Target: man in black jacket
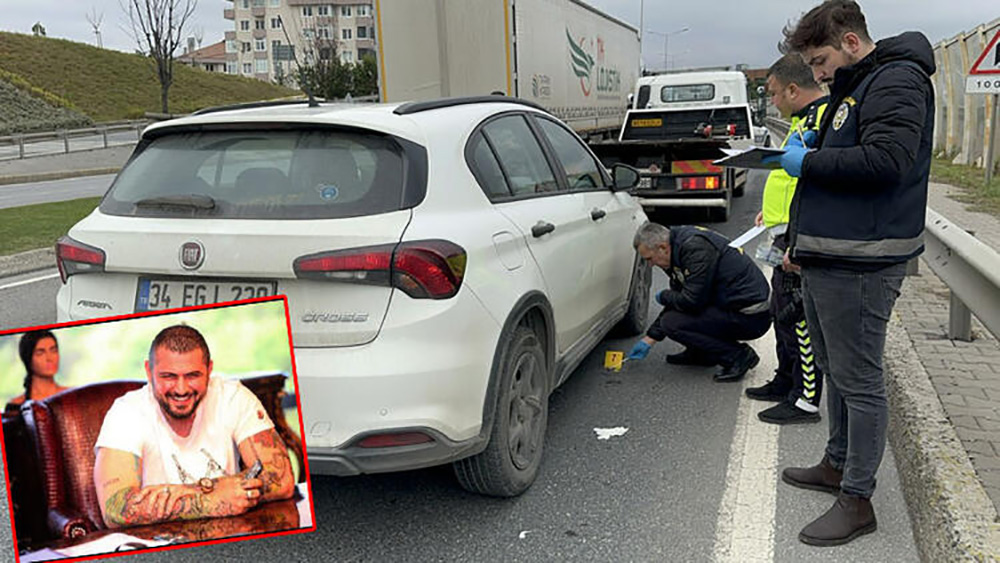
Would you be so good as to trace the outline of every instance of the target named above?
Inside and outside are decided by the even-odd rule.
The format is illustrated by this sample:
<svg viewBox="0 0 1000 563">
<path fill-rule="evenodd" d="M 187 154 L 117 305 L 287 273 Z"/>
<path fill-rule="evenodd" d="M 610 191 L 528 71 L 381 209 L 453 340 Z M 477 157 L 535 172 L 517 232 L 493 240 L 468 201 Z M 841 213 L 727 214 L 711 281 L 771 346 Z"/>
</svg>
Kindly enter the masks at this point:
<svg viewBox="0 0 1000 563">
<path fill-rule="evenodd" d="M 769 287 L 766 279 L 755 263 L 740 250 L 729 246 L 729 239 L 703 227 L 683 226 L 668 228 L 648 221 L 636 233 L 634 245 L 641 257 L 664 270 L 670 278 L 670 288 L 659 292 L 655 298 L 664 308 L 643 339 L 637 342 L 628 355 L 629 360 L 644 359 L 653 344 L 668 337 L 686 346 L 684 352 L 667 356 L 668 362 L 686 365 L 721 365 L 723 369 L 715 377 L 716 381 L 737 381 L 759 362 L 759 358 L 751 347 L 741 342 L 761 337 L 770 328 Z"/>
<path fill-rule="evenodd" d="M 792 206 L 790 229 L 790 261 L 801 265 L 804 282 L 806 314 L 819 364 L 827 378 L 830 435 L 822 461 L 814 467 L 784 469 L 783 481 L 799 487 L 839 494 L 833 507 L 801 531 L 800 541 L 816 545 L 838 545 L 875 530 L 877 525 L 870 499 L 885 446 L 888 412 L 883 377 L 883 355 L 887 324 L 905 273 L 905 262 L 921 254 L 934 119 L 934 96 L 929 77 L 936 70 L 932 48 L 922 33 L 907 33 L 872 43 L 863 14 L 853 0 L 828 0 L 805 15 L 794 29 L 785 29 L 787 49 L 801 54 L 818 80 L 830 85 L 831 101 L 814 150 L 795 146 L 780 157 L 783 169 L 800 180 Z"/>
</svg>

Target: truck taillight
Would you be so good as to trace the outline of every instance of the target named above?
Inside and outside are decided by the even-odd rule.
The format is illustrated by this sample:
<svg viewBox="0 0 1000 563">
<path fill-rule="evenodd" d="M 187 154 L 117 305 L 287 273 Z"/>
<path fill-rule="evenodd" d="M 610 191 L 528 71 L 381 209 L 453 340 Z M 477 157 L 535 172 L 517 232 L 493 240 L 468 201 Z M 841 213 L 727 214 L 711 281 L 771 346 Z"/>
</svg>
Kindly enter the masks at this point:
<svg viewBox="0 0 1000 563">
<path fill-rule="evenodd" d="M 393 287 L 399 289 L 414 298 L 447 299 L 457 294 L 464 276 L 467 256 L 463 248 L 451 242 L 440 240 L 426 240 L 319 253 L 298 257 L 292 266 L 298 278 Z"/>
<path fill-rule="evenodd" d="M 736 131 L 737 129 L 736 124 L 728 124 L 727 127 L 727 134 L 730 136 L 734 136 L 736 135 Z"/>
<path fill-rule="evenodd" d="M 720 188 L 720 178 L 716 176 L 703 176 L 701 177 L 694 177 L 678 178 L 679 189 L 684 190 L 714 190 Z"/>
<path fill-rule="evenodd" d="M 56 242 L 56 260 L 62 283 L 65 284 L 70 276 L 76 274 L 101 272 L 105 271 L 105 263 L 106 257 L 104 251 L 96 247 L 84 244 L 67 236 L 63 236 Z"/>
</svg>

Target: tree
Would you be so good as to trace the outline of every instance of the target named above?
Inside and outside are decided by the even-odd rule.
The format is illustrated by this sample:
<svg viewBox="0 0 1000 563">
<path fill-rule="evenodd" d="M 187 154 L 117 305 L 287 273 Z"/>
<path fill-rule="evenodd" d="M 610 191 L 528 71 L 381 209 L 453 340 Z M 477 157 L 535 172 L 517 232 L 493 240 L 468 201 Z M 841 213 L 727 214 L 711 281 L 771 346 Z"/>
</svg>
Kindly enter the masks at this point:
<svg viewBox="0 0 1000 563">
<path fill-rule="evenodd" d="M 173 68 L 174 54 L 182 39 L 184 27 L 195 10 L 198 0 L 120 0 L 130 22 L 134 36 L 140 48 L 154 60 L 161 89 L 161 111 L 168 114 L 168 92 L 173 80 Z"/>
<path fill-rule="evenodd" d="M 351 91 L 353 78 L 350 66 L 343 63 L 339 58 L 336 40 L 316 36 L 303 54 L 303 60 L 299 62 L 297 70 L 297 80 L 301 88 L 319 98 L 330 99 L 344 98 Z"/>
<path fill-rule="evenodd" d="M 40 22 L 36 22 L 31 29 L 35 36 L 42 36 L 42 37 L 46 36 L 46 31 L 44 27 Z"/>
<path fill-rule="evenodd" d="M 356 97 L 374 95 L 378 95 L 378 81 L 377 66 L 375 57 L 371 55 L 367 55 L 362 58 L 361 62 L 353 67 L 353 87 L 352 94 Z"/>
</svg>

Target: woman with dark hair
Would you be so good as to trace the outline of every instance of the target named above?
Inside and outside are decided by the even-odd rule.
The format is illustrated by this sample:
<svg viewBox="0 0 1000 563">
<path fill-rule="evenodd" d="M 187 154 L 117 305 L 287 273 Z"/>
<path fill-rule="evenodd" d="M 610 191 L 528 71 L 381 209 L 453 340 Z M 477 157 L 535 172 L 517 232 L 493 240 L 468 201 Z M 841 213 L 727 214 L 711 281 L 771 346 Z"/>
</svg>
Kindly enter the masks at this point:
<svg viewBox="0 0 1000 563">
<path fill-rule="evenodd" d="M 59 368 L 59 353 L 57 340 L 52 332 L 45 330 L 26 332 L 22 337 L 19 344 L 19 354 L 26 370 L 26 375 L 24 381 L 24 394 L 16 397 L 6 404 L 6 413 L 17 412 L 21 404 L 30 399 L 41 400 L 69 388 L 58 385 L 55 380 L 55 376 Z"/>
</svg>

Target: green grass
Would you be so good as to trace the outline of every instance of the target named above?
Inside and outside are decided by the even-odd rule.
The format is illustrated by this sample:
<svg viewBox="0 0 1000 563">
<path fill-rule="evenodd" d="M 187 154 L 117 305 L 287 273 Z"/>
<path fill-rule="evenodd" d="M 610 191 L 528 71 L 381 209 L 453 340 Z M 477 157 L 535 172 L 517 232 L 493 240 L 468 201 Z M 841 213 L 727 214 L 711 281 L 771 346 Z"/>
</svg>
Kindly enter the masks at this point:
<svg viewBox="0 0 1000 563">
<path fill-rule="evenodd" d="M 972 209 L 989 213 L 1000 218 L 1000 173 L 994 174 L 989 189 L 985 185 L 985 173 L 983 169 L 965 165 L 952 164 L 948 159 L 934 159 L 931 168 L 931 178 L 932 182 L 945 183 L 960 188 L 963 193 L 953 196 L 956 200 L 969 205 Z"/>
<path fill-rule="evenodd" d="M 155 63 L 149 58 L 64 40 L 5 32 L 0 32 L 0 69 L 17 75 L 35 87 L 65 99 L 87 116 L 98 122 L 142 117 L 145 112 L 160 112 L 160 88 L 155 72 Z M 174 63 L 174 82 L 169 91 L 170 113 L 187 113 L 203 107 L 300 95 L 299 91 L 244 77 L 212 73 Z"/>
<path fill-rule="evenodd" d="M 57 239 L 68 232 L 73 225 L 92 211 L 99 203 L 101 198 L 97 197 L 60 202 L 40 204 L 4 209 L 0 209 L 0 256 L 13 254 L 18 252 L 54 246 Z"/>
</svg>

